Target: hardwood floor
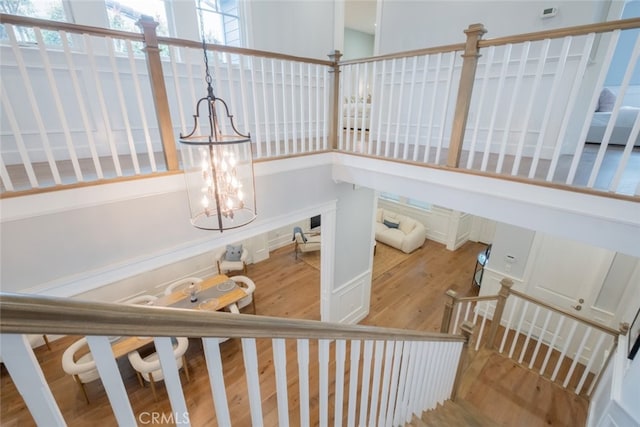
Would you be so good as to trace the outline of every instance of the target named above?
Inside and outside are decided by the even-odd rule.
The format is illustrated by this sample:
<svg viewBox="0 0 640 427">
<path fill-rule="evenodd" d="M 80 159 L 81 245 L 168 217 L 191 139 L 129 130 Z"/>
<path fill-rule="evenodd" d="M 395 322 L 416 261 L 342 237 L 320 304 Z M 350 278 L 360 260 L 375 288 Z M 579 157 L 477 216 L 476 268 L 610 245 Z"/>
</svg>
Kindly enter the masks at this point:
<svg viewBox="0 0 640 427">
<path fill-rule="evenodd" d="M 470 241 L 454 252 L 448 251 L 443 245 L 429 240 L 422 247 L 372 282 L 370 314 L 360 323 L 365 324 L 438 332 L 444 308 L 445 292 L 450 288 L 462 295 L 474 295 L 479 290 L 471 285 L 476 256 L 485 246 Z M 295 257 L 292 245 L 271 252 L 269 260 L 248 266 L 248 275 L 258 284 L 255 295 L 257 313 L 261 315 L 320 320 L 320 271 Z M 585 412 L 575 420 L 583 420 L 587 409 L 582 401 L 575 402 L 554 387 L 538 387 L 535 399 L 513 398 L 520 387 L 520 368 L 498 369 L 499 377 L 507 382 L 500 387 L 495 374 L 484 373 L 469 388 L 476 398 L 470 399 L 486 415 L 507 411 L 504 426 L 571 425 L 555 421 L 560 418 L 556 411 L 548 412 L 539 402 L 561 402 L 566 413 Z M 67 423 L 71 426 L 117 425 L 100 380 L 86 385 L 91 404 L 87 405 L 80 390 L 70 377 L 63 372 L 60 363 L 62 351 L 78 337 L 65 337 L 51 343 L 52 349 L 48 350 L 44 346 L 36 349 L 36 355 Z M 186 356 L 191 377 L 190 383 L 181 373 L 191 426 L 217 426 L 201 341 L 192 339 Z M 240 340 L 232 339 L 220 344 L 227 394 L 234 427 L 251 425 Z M 155 425 L 172 425 L 171 409 L 163 382 L 157 385 L 159 401 L 155 403 L 149 387 L 141 388 L 126 358 L 121 358 L 118 363 L 134 412 L 140 424 L 150 421 L 152 414 L 170 416 Z M 257 340 L 264 426 L 278 426 L 272 346 L 270 340 Z M 1 391 L 0 422 L 1 426 L 30 426 L 34 423 L 3 365 L 0 381 Z M 287 370 L 290 424 L 297 425 L 299 421 L 296 342 L 287 340 Z M 311 342 L 310 379 L 311 425 L 318 425 L 317 344 Z M 333 385 L 329 393 L 330 423 L 333 419 Z M 330 380 L 333 384 L 335 373 L 334 361 L 330 360 Z M 491 391 L 491 398 L 479 399 L 485 388 Z M 342 411 L 346 418 L 346 403 Z M 331 353 L 333 358 L 334 350 L 332 342 Z"/>
</svg>

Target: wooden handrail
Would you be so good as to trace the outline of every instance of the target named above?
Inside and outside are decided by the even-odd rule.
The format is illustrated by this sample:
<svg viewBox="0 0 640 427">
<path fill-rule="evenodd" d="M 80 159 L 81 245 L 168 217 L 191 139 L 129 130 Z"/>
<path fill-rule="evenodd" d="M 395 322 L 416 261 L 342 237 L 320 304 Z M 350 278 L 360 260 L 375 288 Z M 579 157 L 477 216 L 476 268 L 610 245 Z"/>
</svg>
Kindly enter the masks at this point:
<svg viewBox="0 0 640 427">
<path fill-rule="evenodd" d="M 374 62 L 393 59 L 397 59 L 406 57 L 430 55 L 441 53 L 445 53 L 457 51 L 464 51 L 466 43 L 457 43 L 455 44 L 445 45 L 434 47 L 424 48 L 387 54 L 375 56 L 372 57 L 347 60 L 339 62 L 340 66 L 346 65 L 359 64 L 370 62 Z"/>
<path fill-rule="evenodd" d="M 47 20 L 7 14 L 0 14 L 0 23 L 6 23 L 16 25 L 37 27 L 43 29 L 73 33 L 116 38 L 142 42 L 144 41 L 143 35 L 139 33 L 76 24 L 65 22 Z M 210 43 L 207 43 L 207 50 L 268 58 L 330 66 L 334 65 L 331 61 L 327 60 L 290 55 L 259 50 L 228 46 Z M 160 45 L 164 44 L 179 47 L 183 47 L 197 49 L 202 49 L 202 42 L 190 40 L 158 36 L 157 40 Z"/>
<path fill-rule="evenodd" d="M 455 303 L 473 302 L 490 301 L 494 301 L 498 299 L 498 295 L 488 295 L 484 296 L 480 296 L 460 297 L 455 296 Z"/>
<path fill-rule="evenodd" d="M 510 295 L 513 295 L 543 307 L 555 312 L 571 318 L 589 326 L 616 337 L 621 334 L 625 333 L 623 329 L 617 330 L 582 317 L 578 316 L 570 311 L 550 304 L 518 291 L 510 289 Z"/>
<path fill-rule="evenodd" d="M 97 36 L 118 38 L 123 39 L 128 39 L 134 41 L 143 41 L 143 35 L 139 33 L 111 29 L 77 24 L 72 23 L 34 18 L 7 14 L 0 14 L 0 23 L 5 23 L 15 25 L 30 27 L 37 27 L 42 29 L 58 31 L 64 31 L 69 33 L 84 34 L 88 34 Z"/>
<path fill-rule="evenodd" d="M 315 321 L 181 309 L 83 301 L 64 298 L 7 293 L 0 293 L 0 332 L 5 333 L 122 336 L 161 336 L 283 338 L 375 340 L 463 342 L 465 338 L 460 336 L 418 331 L 368 326 L 352 325 Z"/>
<path fill-rule="evenodd" d="M 491 39 L 483 39 L 478 41 L 478 47 L 483 48 L 508 44 L 514 44 L 523 42 L 583 35 L 591 33 L 603 33 L 619 29 L 622 30 L 640 28 L 640 18 L 632 18 L 630 19 L 618 20 L 563 28 L 559 29 L 542 31 L 502 37 Z M 341 61 L 340 65 L 348 65 L 408 57 L 446 53 L 454 51 L 464 51 L 466 43 L 458 43 L 427 48 L 417 49 L 370 57 Z"/>
<path fill-rule="evenodd" d="M 563 28 L 559 29 L 528 33 L 491 39 L 480 40 L 478 44 L 481 49 L 486 47 L 520 43 L 530 41 L 535 41 L 573 36 L 578 36 L 593 33 L 602 33 L 617 30 L 624 30 L 640 28 L 640 18 L 633 18 L 629 19 L 619 20 L 576 26 Z"/>
</svg>

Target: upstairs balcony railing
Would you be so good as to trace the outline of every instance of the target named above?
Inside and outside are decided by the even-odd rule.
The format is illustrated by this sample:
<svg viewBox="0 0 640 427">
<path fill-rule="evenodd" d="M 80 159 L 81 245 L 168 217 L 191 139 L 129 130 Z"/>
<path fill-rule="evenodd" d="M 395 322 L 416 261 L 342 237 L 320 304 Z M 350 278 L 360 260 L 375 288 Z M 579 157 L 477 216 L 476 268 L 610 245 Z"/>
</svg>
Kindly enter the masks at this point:
<svg viewBox="0 0 640 427">
<path fill-rule="evenodd" d="M 484 26 L 470 25 L 465 43 L 342 62 L 338 51 L 327 61 L 207 44 L 216 95 L 226 100 L 240 129 L 251 134 L 255 158 L 259 161 L 331 150 L 532 183 L 637 200 L 640 181 L 640 86 L 637 81 L 640 46 L 640 19 L 628 19 L 483 41 Z M 178 135 L 190 128 L 197 99 L 205 95 L 203 52 L 200 42 L 157 37 L 153 21 L 140 21 L 140 34 L 0 14 L 2 29 L 0 86 L 2 144 L 0 170 L 3 197 L 180 171 L 180 159 L 176 149 Z M 611 69 L 623 77 L 611 90 L 615 98 L 607 108 L 600 108 L 600 97 Z"/>
</svg>

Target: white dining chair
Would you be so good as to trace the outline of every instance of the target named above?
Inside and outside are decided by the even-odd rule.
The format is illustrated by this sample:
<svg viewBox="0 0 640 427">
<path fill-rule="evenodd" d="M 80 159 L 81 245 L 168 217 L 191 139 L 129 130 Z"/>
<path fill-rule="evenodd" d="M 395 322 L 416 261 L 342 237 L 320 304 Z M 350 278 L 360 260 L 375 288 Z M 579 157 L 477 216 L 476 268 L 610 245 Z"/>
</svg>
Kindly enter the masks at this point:
<svg viewBox="0 0 640 427">
<path fill-rule="evenodd" d="M 236 302 L 237 308 L 242 309 L 252 303 L 253 309 L 253 313 L 256 314 L 256 310 L 255 303 L 254 293 L 256 289 L 256 286 L 252 279 L 245 276 L 235 276 L 229 277 L 240 287 L 249 295 Z"/>
<path fill-rule="evenodd" d="M 144 387 L 143 380 L 150 383 L 155 401 L 158 401 L 155 386 L 155 382 L 164 379 L 164 374 L 162 370 L 157 352 L 155 352 L 143 358 L 138 351 L 134 351 L 128 354 L 128 358 L 137 375 L 140 385 Z M 189 345 L 188 338 L 184 337 L 177 337 L 173 346 L 173 351 L 176 361 L 178 369 L 183 368 L 188 382 L 190 380 L 189 372 L 184 354 L 187 350 Z"/>
<path fill-rule="evenodd" d="M 204 280 L 196 277 L 188 277 L 183 279 L 179 280 L 168 285 L 165 289 L 164 294 L 168 295 L 172 293 L 181 289 L 185 289 L 189 286 L 193 284 L 197 284 L 202 282 Z"/>
<path fill-rule="evenodd" d="M 87 340 L 86 337 L 78 340 L 71 344 L 64 352 L 62 356 L 62 367 L 65 373 L 71 375 L 80 388 L 88 405 L 90 402 L 84 384 L 94 381 L 100 378 L 99 374 L 96 368 L 96 364 L 92 356 L 90 351 L 75 360 L 76 353 L 82 348 L 87 346 Z"/>
</svg>

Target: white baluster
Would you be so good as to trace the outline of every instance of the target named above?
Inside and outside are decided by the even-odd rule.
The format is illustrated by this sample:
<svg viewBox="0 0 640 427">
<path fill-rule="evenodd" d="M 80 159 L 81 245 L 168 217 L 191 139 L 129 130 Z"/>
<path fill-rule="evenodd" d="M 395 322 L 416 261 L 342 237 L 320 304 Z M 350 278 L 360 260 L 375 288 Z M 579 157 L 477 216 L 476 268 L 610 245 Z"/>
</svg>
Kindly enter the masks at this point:
<svg viewBox="0 0 640 427">
<path fill-rule="evenodd" d="M 378 426 L 386 426 L 386 414 L 390 388 L 390 380 L 392 373 L 395 342 L 393 341 L 387 341 L 386 345 L 384 361 L 384 370 L 381 390 L 380 395 L 381 395 L 380 400 L 378 420 Z"/>
<path fill-rule="evenodd" d="M 334 427 L 341 427 L 343 419 L 343 403 L 345 366 L 346 354 L 346 344 L 345 340 L 336 340 L 335 351 L 336 370 L 335 371 L 335 388 L 334 419 Z"/>
<path fill-rule="evenodd" d="M 137 153 L 134 142 L 129 119 L 129 114 L 127 110 L 127 103 L 124 97 L 124 93 L 121 82 L 119 68 L 116 62 L 113 41 L 110 37 L 106 37 L 109 46 L 108 51 L 111 68 L 111 74 L 112 74 L 119 105 L 119 111 L 121 112 L 130 154 L 133 167 L 136 175 L 140 175 L 139 161 L 138 163 Z"/>
<path fill-rule="evenodd" d="M 205 358 L 209 375 L 210 384 L 216 413 L 216 418 L 219 426 L 226 427 L 230 427 L 231 425 L 228 403 L 226 393 L 226 388 L 224 378 L 218 338 L 202 338 Z"/>
<path fill-rule="evenodd" d="M 528 366 L 529 369 L 532 369 L 533 366 L 537 357 L 538 352 L 547 332 L 547 328 L 552 314 L 552 310 L 547 310 L 547 315 L 546 317 L 539 335 L 536 340 L 537 340 L 535 348 L 531 359 Z"/>
<path fill-rule="evenodd" d="M 40 367 L 26 336 L 18 334 L 0 334 L 0 352 L 2 360 L 10 375 L 12 380 L 23 399 L 36 424 L 40 426 L 66 426 L 65 422 Z M 127 424 L 136 425 L 131 411 L 131 418 Z"/>
<path fill-rule="evenodd" d="M 351 427 L 355 425 L 357 400 L 358 378 L 358 373 L 360 354 L 360 341 L 351 341 L 350 362 L 349 394 L 348 400 L 347 426 Z"/>
<path fill-rule="evenodd" d="M 298 339 L 297 342 L 298 366 L 299 378 L 299 389 L 300 423 L 301 427 L 307 427 L 310 425 L 309 412 L 309 341 L 306 339 Z"/>
<path fill-rule="evenodd" d="M 328 383 L 329 373 L 329 347 L 330 341 L 325 339 L 318 340 L 319 360 L 319 425 L 322 427 L 326 427 L 328 424 L 328 403 L 329 387 Z"/>
<path fill-rule="evenodd" d="M 313 129 L 312 94 L 312 64 L 307 64 L 308 87 L 307 85 L 308 103 L 307 107 L 308 117 L 308 129 L 309 141 L 308 152 L 311 152 L 313 149 L 313 142 L 314 138 Z"/>
<path fill-rule="evenodd" d="M 507 114 L 503 128 L 503 133 L 498 156 L 498 160 L 496 168 L 496 173 L 502 173 L 505 154 L 511 131 L 511 125 L 515 110 L 515 109 L 521 105 L 517 105 L 522 102 L 519 98 L 522 82 L 526 67 L 531 43 L 527 41 L 521 47 L 521 54 L 515 82 L 510 91 L 510 102 L 507 110 Z M 525 132 L 526 128 L 522 130 Z"/>
<path fill-rule="evenodd" d="M 391 78 L 389 87 L 388 106 L 388 111 L 386 125 L 386 136 L 384 142 L 384 157 L 389 157 L 390 153 L 389 153 L 391 141 L 392 115 L 392 101 L 394 97 L 395 87 L 396 67 L 397 59 L 391 59 Z"/>
<path fill-rule="evenodd" d="M 390 388 L 385 417 L 385 426 L 390 427 L 394 422 L 394 417 L 397 399 L 398 387 L 398 382 L 402 356 L 405 342 L 399 341 L 395 345 L 395 349 L 393 361 L 393 366 L 391 376 Z"/>
<path fill-rule="evenodd" d="M 277 397 L 278 413 L 278 427 L 289 427 L 288 399 L 287 379 L 286 360 L 287 362 L 286 355 L 285 339 L 273 339 L 272 342 L 274 361 Z"/>
<path fill-rule="evenodd" d="M 378 113 L 376 136 L 376 145 L 375 153 L 378 157 L 382 150 L 381 141 L 382 129 L 383 105 L 387 105 L 390 109 L 390 103 L 376 102 Z M 387 99 L 386 94 L 385 88 L 386 74 L 386 67 L 387 61 L 383 59 L 382 64 L 381 77 L 379 86 L 380 90 L 380 99 Z"/>
<path fill-rule="evenodd" d="M 551 377 L 551 381 L 555 381 L 557 375 L 564 359 L 569 348 L 577 327 L 578 326 L 578 322 L 574 320 L 568 336 L 566 339 L 565 343 L 557 362 L 555 368 Z"/>
<path fill-rule="evenodd" d="M 287 102 L 284 101 L 287 99 L 287 85 L 289 81 L 286 75 L 285 68 L 287 61 L 282 60 L 284 61 L 280 61 L 281 84 L 282 86 L 282 96 L 281 105 L 283 113 L 283 119 L 284 147 L 283 153 L 286 155 L 290 154 L 289 145 L 289 127 L 287 123 L 289 122 L 289 117 L 287 113 Z"/>
<path fill-rule="evenodd" d="M 97 67 L 95 55 L 93 51 L 91 38 L 86 33 L 84 36 L 84 42 L 86 49 L 86 53 L 90 69 L 95 81 L 96 98 L 100 111 L 101 116 L 103 123 L 103 128 L 105 135 L 105 140 L 108 145 L 115 171 L 115 175 L 118 177 L 123 176 L 114 136 L 112 131 L 111 120 L 109 114 L 109 109 L 107 106 L 101 81 Z"/>
<path fill-rule="evenodd" d="M 373 350 L 373 341 L 367 339 L 364 343 L 363 364 L 362 378 L 360 395 L 361 395 L 359 413 L 359 426 L 366 426 L 367 422 L 368 407 L 368 403 L 370 396 L 369 390 L 370 388 L 371 365 Z"/>
<path fill-rule="evenodd" d="M 593 329 L 594 328 L 588 327 L 583 336 L 583 338 L 577 350 L 574 355 L 572 363 L 563 383 L 563 387 L 567 388 L 576 366 L 580 359 L 584 350 L 589 337 Z M 592 353 L 591 357 L 593 358 L 596 355 Z"/>
<path fill-rule="evenodd" d="M 149 127 L 147 120 L 145 105 L 142 95 L 140 83 L 140 78 L 137 70 L 136 61 L 133 54 L 133 50 L 131 40 L 126 40 L 127 50 L 129 62 L 131 69 L 131 75 L 134 86 L 134 90 L 140 117 L 142 130 L 144 134 L 145 143 L 147 150 L 147 154 L 149 158 L 150 165 L 152 172 L 156 172 L 157 169 L 154 150 L 149 132 Z"/>
<path fill-rule="evenodd" d="M 467 162 L 466 169 L 472 169 L 477 145 L 478 135 L 480 128 L 480 122 L 482 115 L 482 110 L 485 103 L 485 98 L 486 90 L 489 80 L 490 71 L 493 65 L 493 60 L 495 52 L 495 46 L 490 46 L 486 55 L 486 60 L 484 64 L 484 70 L 482 78 L 482 83 L 478 98 L 476 111 L 475 114 L 475 118 Z M 486 140 L 484 144 L 489 145 L 490 141 Z M 483 52 L 481 58 L 485 57 Z"/>
<path fill-rule="evenodd" d="M 429 120 L 426 144 L 425 145 L 425 150 L 423 158 L 423 163 L 428 163 L 430 154 L 432 136 L 433 132 L 433 126 L 435 115 L 437 111 L 436 106 L 437 95 L 442 61 L 442 51 L 436 55 L 436 64 L 435 73 L 433 81 L 433 87 L 431 95 L 431 100 L 429 110 Z"/>
<path fill-rule="evenodd" d="M 257 62 L 258 58 L 252 57 L 250 63 L 252 93 L 254 116 L 254 124 L 256 148 L 256 156 L 258 159 L 262 157 L 262 145 L 264 141 L 261 137 L 261 131 L 260 133 L 261 125 L 261 119 L 259 107 L 258 97 L 257 78 L 256 74 L 258 66 Z M 265 120 L 266 123 L 266 117 Z"/>
<path fill-rule="evenodd" d="M 509 333 L 514 315 L 517 307 L 520 301 L 521 300 L 516 298 L 513 301 L 510 313 L 508 319 L 508 320 L 505 326 L 503 336 L 500 347 L 499 352 L 500 353 L 502 353 Z M 516 338 L 515 336 L 514 339 Z"/>
<path fill-rule="evenodd" d="M 261 398 L 258 367 L 256 345 L 255 339 L 251 338 L 242 338 L 242 348 L 249 399 L 252 424 L 254 426 L 262 426 L 263 422 L 261 402 Z"/>
<path fill-rule="evenodd" d="M 522 348 L 520 356 L 518 360 L 518 363 L 522 364 L 526 350 L 528 346 L 532 333 L 535 327 L 540 310 L 540 306 L 537 305 L 535 309 L 533 317 L 530 323 L 529 330 Z"/>
<path fill-rule="evenodd" d="M 521 311 L 520 319 L 517 326 L 516 330 L 515 330 L 509 353 L 509 358 L 513 358 L 513 354 L 517 343 L 520 337 L 520 332 L 522 328 L 528 309 L 529 301 L 525 301 L 523 307 Z"/>
<path fill-rule="evenodd" d="M 296 83 L 295 85 L 296 78 L 294 62 L 290 62 L 290 76 L 289 80 L 291 81 L 291 119 L 290 119 L 292 130 L 292 153 L 298 153 L 297 131 L 296 112 Z"/>
<path fill-rule="evenodd" d="M 420 97 L 418 103 L 418 109 L 416 127 L 416 134 L 414 140 L 414 152 L 412 158 L 413 161 L 418 161 L 418 156 L 420 144 L 420 134 L 422 126 L 423 108 L 426 102 L 425 99 L 425 93 L 428 73 L 429 61 L 429 55 L 425 55 L 422 76 L 422 82 L 420 92 Z"/>
<path fill-rule="evenodd" d="M 39 187 L 32 163 L 29 158 L 29 154 L 27 149 L 14 112 L 12 107 L 1 84 L 0 87 L 0 97 L 4 115 L 6 115 L 12 133 L 15 139 L 15 143 L 23 166 L 24 166 L 31 188 L 35 188 Z M 14 191 L 13 185 L 7 172 L 3 172 L 3 181 L 7 191 Z"/>
<path fill-rule="evenodd" d="M 551 354 L 554 349 L 554 346 L 557 339 L 562 328 L 565 318 L 564 316 L 560 316 L 559 322 L 556 326 L 556 330 L 553 336 L 551 341 L 548 345 L 548 349 L 546 354 L 542 365 L 540 371 L 540 375 L 544 375 L 545 370 Z"/>
<path fill-rule="evenodd" d="M 374 362 L 374 366 L 371 390 L 371 403 L 369 411 L 369 427 L 375 427 L 378 413 L 378 405 L 380 394 L 380 379 L 384 354 L 384 341 L 376 341 L 375 345 Z"/>
<path fill-rule="evenodd" d="M 137 425 L 131 405 L 121 376 L 108 338 L 104 336 L 87 336 L 87 342 L 101 379 L 116 419 L 119 426 L 135 426 Z M 169 384 L 166 388 L 169 389 Z"/>
<path fill-rule="evenodd" d="M 451 88 L 453 80 L 453 75 L 455 67 L 455 62 L 456 58 L 459 54 L 459 52 L 450 52 L 450 61 L 448 67 L 448 71 L 445 86 L 445 96 L 443 104 L 441 108 L 441 116 L 439 126 L 439 132 L 437 140 L 437 147 L 435 160 L 435 164 L 440 164 L 440 157 L 443 145 L 443 141 L 445 140 L 445 125 L 447 122 L 447 118 L 448 106 L 452 99 Z M 449 128 L 447 132 L 451 131 Z"/>
<path fill-rule="evenodd" d="M 610 336 L 602 332 L 601 332 L 597 342 L 591 353 L 588 363 L 584 370 L 583 374 L 576 388 L 575 393 L 579 395 L 590 372 L 592 367 L 595 360 L 599 358 L 600 353 L 600 349 L 603 343 L 605 338 Z M 599 372 L 602 369 L 598 369 Z M 595 378 L 593 380 L 595 383 Z"/>
<path fill-rule="evenodd" d="M 262 109 L 264 116 L 264 123 L 266 151 L 265 155 L 268 157 L 272 156 L 271 149 L 271 124 L 269 112 L 270 108 L 268 104 L 269 97 L 268 93 L 267 84 L 267 74 L 265 64 L 266 58 L 260 58 L 260 66 L 262 89 L 262 105 Z"/>
<path fill-rule="evenodd" d="M 273 121 L 274 136 L 275 148 L 275 155 L 278 156 L 280 155 L 280 143 L 281 139 L 280 132 L 280 123 L 278 117 L 278 111 L 280 103 L 277 96 L 276 71 L 275 64 L 275 60 L 271 58 L 270 62 L 271 66 L 271 93 L 269 97 L 272 101 Z"/>
<path fill-rule="evenodd" d="M 393 154 L 393 158 L 397 159 L 398 157 L 400 136 L 400 125 L 402 121 L 403 115 L 402 117 L 403 110 L 402 106 L 404 102 L 404 78 L 406 71 L 406 66 L 407 58 L 403 57 L 401 61 L 401 69 L 399 79 L 399 89 L 398 104 L 396 110 L 396 130 L 393 141 L 394 147 Z"/>
</svg>

